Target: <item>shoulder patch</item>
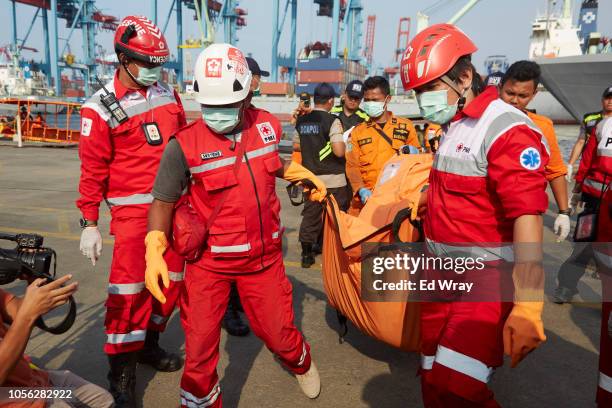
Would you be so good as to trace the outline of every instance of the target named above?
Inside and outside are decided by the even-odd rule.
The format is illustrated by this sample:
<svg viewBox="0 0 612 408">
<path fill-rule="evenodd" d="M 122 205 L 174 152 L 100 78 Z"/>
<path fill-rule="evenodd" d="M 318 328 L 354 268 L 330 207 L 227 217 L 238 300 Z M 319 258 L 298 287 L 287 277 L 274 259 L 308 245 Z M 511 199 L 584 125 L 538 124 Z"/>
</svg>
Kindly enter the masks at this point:
<svg viewBox="0 0 612 408">
<path fill-rule="evenodd" d="M 274 129 L 270 123 L 271 122 L 265 122 L 257 124 L 256 124 L 259 134 L 265 144 L 275 142 L 277 141 L 276 134 Z"/>
<path fill-rule="evenodd" d="M 409 133 L 407 129 L 401 127 L 393 129 L 393 139 L 395 139 L 400 140 L 405 142 L 408 138 Z"/>
<path fill-rule="evenodd" d="M 81 136 L 89 136 L 91 131 L 93 122 L 92 119 L 88 118 L 82 118 L 81 123 Z"/>
<path fill-rule="evenodd" d="M 532 147 L 528 147 L 521 152 L 519 161 L 520 161 L 521 166 L 528 170 L 536 170 L 540 168 L 541 162 L 541 157 L 540 153 L 536 148 Z"/>
</svg>

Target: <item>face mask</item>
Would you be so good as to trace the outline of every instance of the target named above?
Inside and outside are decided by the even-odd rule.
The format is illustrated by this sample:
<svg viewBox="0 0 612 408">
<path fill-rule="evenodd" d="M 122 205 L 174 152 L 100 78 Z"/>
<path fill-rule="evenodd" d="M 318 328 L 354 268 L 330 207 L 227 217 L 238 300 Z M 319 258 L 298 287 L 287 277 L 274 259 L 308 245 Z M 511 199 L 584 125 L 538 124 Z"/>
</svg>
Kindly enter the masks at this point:
<svg viewBox="0 0 612 408">
<path fill-rule="evenodd" d="M 446 90 L 441 90 L 439 91 L 433 91 L 425 92 L 417 96 L 417 99 L 421 114 L 425 120 L 437 124 L 442 125 L 450 122 L 457 112 L 458 108 L 457 104 L 449 106 L 447 97 L 448 91 Z"/>
<path fill-rule="evenodd" d="M 253 91 L 253 96 L 260 96 L 261 94 L 260 87 L 259 87 Z"/>
<path fill-rule="evenodd" d="M 227 133 L 235 128 L 240 121 L 240 108 L 222 108 L 202 107 L 202 115 L 204 120 L 208 126 L 210 128 L 217 133 L 222 134 Z"/>
<path fill-rule="evenodd" d="M 364 103 L 363 109 L 367 115 L 371 118 L 377 118 L 381 116 L 385 111 L 385 102 L 373 101 L 368 101 Z"/>
<path fill-rule="evenodd" d="M 135 81 L 144 86 L 149 86 L 153 84 L 159 80 L 161 76 L 161 71 L 162 67 L 160 66 L 152 68 L 147 68 L 138 66 L 138 76 Z"/>
</svg>

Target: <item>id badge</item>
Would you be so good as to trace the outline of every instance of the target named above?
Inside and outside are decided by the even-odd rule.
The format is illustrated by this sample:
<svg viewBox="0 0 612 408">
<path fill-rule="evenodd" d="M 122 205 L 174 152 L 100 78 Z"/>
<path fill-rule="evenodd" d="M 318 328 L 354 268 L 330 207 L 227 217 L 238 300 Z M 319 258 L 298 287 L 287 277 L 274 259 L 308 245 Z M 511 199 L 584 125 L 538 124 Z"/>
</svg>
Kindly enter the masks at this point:
<svg viewBox="0 0 612 408">
<path fill-rule="evenodd" d="M 597 223 L 597 214 L 591 213 L 593 214 L 582 214 L 578 217 L 574 234 L 574 241 L 579 242 L 590 242 L 595 241 L 596 237 Z"/>
<path fill-rule="evenodd" d="M 148 144 L 153 146 L 162 144 L 163 140 L 157 124 L 158 123 L 152 122 L 148 122 L 141 125 L 145 135 Z"/>
</svg>

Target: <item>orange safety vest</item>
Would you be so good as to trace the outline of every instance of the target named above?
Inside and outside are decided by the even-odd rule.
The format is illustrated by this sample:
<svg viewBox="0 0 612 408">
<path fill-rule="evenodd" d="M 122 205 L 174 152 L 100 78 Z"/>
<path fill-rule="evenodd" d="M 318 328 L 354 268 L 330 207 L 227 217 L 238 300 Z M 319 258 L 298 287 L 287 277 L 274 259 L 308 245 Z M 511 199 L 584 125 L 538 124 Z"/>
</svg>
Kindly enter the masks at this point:
<svg viewBox="0 0 612 408">
<path fill-rule="evenodd" d="M 383 164 L 399 150 L 403 145 L 412 145 L 420 149 L 420 145 L 415 127 L 409 119 L 397 117 L 392 114 L 382 130 L 378 124 L 372 121 L 364 122 L 356 126 L 351 133 L 349 142 L 347 146 L 346 158 L 347 162 L 346 167 L 347 176 L 356 195 L 360 188 L 365 187 L 369 189 L 373 188 Z M 379 131 L 383 132 L 389 140 L 384 139 Z"/>
<path fill-rule="evenodd" d="M 550 181 L 559 177 L 567 174 L 567 167 L 563 161 L 555 133 L 553 122 L 547 117 L 533 113 L 527 112 L 528 116 L 541 131 L 544 136 L 549 147 L 550 152 L 549 161 L 545 168 L 545 176 L 548 181 Z"/>
</svg>

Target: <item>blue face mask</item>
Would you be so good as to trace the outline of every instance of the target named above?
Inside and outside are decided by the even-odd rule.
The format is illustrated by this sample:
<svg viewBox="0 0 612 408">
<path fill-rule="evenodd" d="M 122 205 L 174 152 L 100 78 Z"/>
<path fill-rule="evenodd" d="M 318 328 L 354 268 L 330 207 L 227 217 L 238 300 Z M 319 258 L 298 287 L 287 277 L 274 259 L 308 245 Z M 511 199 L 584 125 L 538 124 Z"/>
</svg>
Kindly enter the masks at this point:
<svg viewBox="0 0 612 408">
<path fill-rule="evenodd" d="M 208 127 L 217 133 L 222 134 L 228 133 L 236 127 L 240 121 L 240 108 L 224 108 L 202 107 L 202 116 Z"/>
<path fill-rule="evenodd" d="M 385 110 L 385 102 L 373 101 L 366 101 L 363 105 L 363 109 L 366 114 L 371 118 L 377 118 L 384 114 Z"/>
<path fill-rule="evenodd" d="M 425 120 L 437 124 L 442 125 L 450 122 L 457 112 L 458 108 L 457 104 L 450 106 L 448 104 L 448 90 L 441 90 L 437 91 L 433 91 L 425 92 L 417 96 L 417 99 L 421 114 Z"/>
<path fill-rule="evenodd" d="M 161 75 L 161 71 L 162 67 L 160 66 L 152 68 L 146 68 L 138 65 L 138 75 L 136 79 L 136 82 L 143 86 L 148 86 L 152 85 L 160 79 Z"/>
</svg>

